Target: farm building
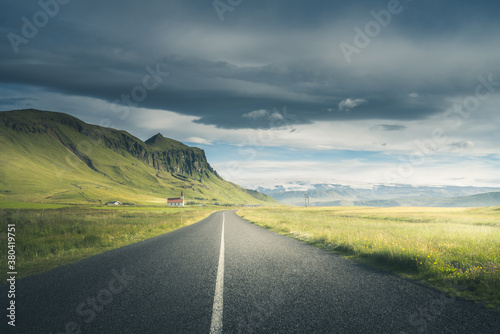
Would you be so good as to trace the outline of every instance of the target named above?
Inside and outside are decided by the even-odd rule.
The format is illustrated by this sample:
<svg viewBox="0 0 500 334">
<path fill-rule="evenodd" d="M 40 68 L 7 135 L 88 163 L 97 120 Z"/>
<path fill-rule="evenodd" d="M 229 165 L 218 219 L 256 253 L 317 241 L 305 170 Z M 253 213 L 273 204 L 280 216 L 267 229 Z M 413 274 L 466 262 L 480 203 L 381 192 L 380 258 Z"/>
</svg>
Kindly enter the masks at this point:
<svg viewBox="0 0 500 334">
<path fill-rule="evenodd" d="M 179 206 L 183 207 L 184 205 L 184 196 L 182 190 L 181 193 L 180 198 L 168 198 L 167 201 L 167 206 Z"/>
</svg>

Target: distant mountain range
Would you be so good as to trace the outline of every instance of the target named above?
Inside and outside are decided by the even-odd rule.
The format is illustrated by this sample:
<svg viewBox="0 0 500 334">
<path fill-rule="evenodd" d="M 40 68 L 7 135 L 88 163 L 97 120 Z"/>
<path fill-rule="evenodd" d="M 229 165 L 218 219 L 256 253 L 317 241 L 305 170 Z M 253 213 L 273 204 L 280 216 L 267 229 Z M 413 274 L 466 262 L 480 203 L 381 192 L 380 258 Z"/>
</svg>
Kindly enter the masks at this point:
<svg viewBox="0 0 500 334">
<path fill-rule="evenodd" d="M 164 204 L 167 197 L 178 197 L 183 190 L 187 202 L 203 204 L 254 204 L 277 203 L 272 198 L 252 190 L 248 190 L 222 179 L 207 161 L 204 151 L 158 134 L 144 142 L 124 131 L 117 130 L 88 124 L 68 114 L 29 109 L 25 110 L 0 112 L 0 200 L 70 203 L 105 203 L 111 201 L 140 204 Z"/>
<path fill-rule="evenodd" d="M 257 190 L 272 197 L 283 204 L 303 206 L 305 201 L 305 192 L 309 194 L 310 204 L 316 206 L 367 206 L 382 207 L 405 206 L 444 207 L 467 207 L 500 206 L 500 188 L 488 187 L 426 186 L 396 185 L 376 185 L 369 188 L 354 188 L 350 186 L 335 184 L 314 184 L 304 188 L 305 182 L 296 182 L 295 185 L 288 186 L 288 189 L 281 185 L 271 189 L 259 188 Z M 293 189 L 298 187 L 300 190 Z"/>
</svg>

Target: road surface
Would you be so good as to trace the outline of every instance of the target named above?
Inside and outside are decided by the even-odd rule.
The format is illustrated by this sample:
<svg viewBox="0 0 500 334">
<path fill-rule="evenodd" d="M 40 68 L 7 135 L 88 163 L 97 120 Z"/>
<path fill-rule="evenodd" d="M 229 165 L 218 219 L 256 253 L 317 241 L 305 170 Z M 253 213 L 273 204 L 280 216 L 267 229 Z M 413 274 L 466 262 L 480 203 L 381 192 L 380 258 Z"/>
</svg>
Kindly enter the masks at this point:
<svg viewBox="0 0 500 334">
<path fill-rule="evenodd" d="M 18 280 L 16 288 L 16 328 L 7 326 L 7 286 L 1 286 L 4 314 L 0 328 L 2 333 L 232 333 L 451 333 L 500 333 L 500 315 L 471 302 L 452 298 L 412 281 L 371 269 L 338 256 L 271 232 L 246 222 L 231 211 L 215 213 L 201 222 L 149 240 L 108 252 L 38 275 Z"/>
</svg>

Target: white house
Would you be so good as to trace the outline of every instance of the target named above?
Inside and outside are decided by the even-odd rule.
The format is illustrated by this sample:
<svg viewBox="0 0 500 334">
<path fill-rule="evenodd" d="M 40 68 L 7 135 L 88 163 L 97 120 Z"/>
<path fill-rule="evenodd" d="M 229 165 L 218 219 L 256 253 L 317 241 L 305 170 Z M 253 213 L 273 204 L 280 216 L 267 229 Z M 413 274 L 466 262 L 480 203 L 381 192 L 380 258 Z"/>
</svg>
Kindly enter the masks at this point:
<svg viewBox="0 0 500 334">
<path fill-rule="evenodd" d="M 183 193 L 181 190 L 181 194 L 180 198 L 168 198 L 167 201 L 167 206 L 179 206 L 184 207 L 184 198 Z"/>
</svg>

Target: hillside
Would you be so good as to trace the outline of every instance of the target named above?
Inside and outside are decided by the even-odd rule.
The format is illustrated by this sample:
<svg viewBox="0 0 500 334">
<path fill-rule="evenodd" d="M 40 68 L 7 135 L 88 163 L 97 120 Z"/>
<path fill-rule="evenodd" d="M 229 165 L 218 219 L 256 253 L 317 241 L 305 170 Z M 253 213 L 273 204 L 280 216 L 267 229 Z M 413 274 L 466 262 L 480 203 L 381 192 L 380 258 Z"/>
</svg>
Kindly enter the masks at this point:
<svg viewBox="0 0 500 334">
<path fill-rule="evenodd" d="M 186 145 L 158 134 L 144 142 L 127 132 L 88 124 L 67 114 L 29 109 L 25 110 L 0 112 L 0 200 L 64 203 L 104 203 L 117 200 L 124 202 L 139 204 L 164 204 L 167 197 L 178 196 L 183 190 L 187 202 L 196 203 L 244 204 L 251 203 L 276 203 L 273 199 L 266 195 L 244 189 L 239 186 L 223 180 L 209 164 L 203 150 Z"/>
</svg>

